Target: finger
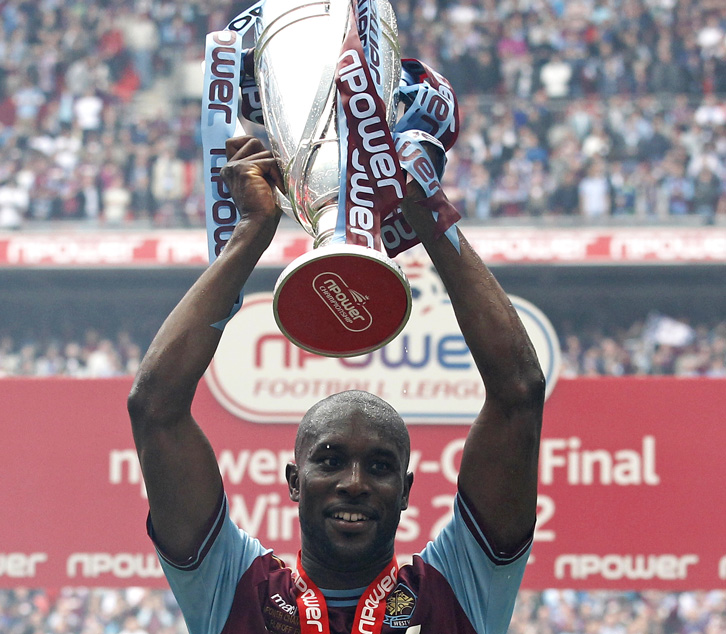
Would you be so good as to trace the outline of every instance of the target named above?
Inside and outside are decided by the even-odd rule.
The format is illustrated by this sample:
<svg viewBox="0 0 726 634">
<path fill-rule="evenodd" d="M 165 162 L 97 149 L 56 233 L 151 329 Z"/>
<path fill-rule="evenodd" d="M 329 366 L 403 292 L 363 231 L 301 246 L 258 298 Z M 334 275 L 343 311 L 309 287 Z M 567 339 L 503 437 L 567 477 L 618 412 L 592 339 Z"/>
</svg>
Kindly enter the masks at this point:
<svg viewBox="0 0 726 634">
<path fill-rule="evenodd" d="M 231 169 L 237 165 L 252 170 L 257 170 L 260 175 L 271 185 L 277 186 L 283 193 L 286 193 L 286 187 L 277 160 L 272 156 L 270 152 L 263 152 L 245 158 L 233 161 L 229 161 L 227 164 Z"/>
<path fill-rule="evenodd" d="M 269 151 L 264 149 L 261 151 L 254 153 L 249 153 L 243 149 L 237 152 L 228 162 L 244 161 L 251 162 L 256 162 L 262 160 L 274 159 L 274 155 Z"/>
<path fill-rule="evenodd" d="M 252 138 L 248 135 L 244 135 L 242 136 L 232 137 L 226 140 L 225 144 L 225 148 L 228 152 L 230 151 L 235 152 Z"/>
<path fill-rule="evenodd" d="M 279 164 L 275 158 L 269 159 L 262 159 L 262 163 L 265 165 L 266 171 L 266 178 L 268 182 L 277 187 L 283 194 L 287 193 L 285 182 L 279 167 Z"/>
<path fill-rule="evenodd" d="M 264 151 L 266 149 L 262 143 L 257 137 L 246 135 L 247 136 L 233 137 L 227 140 L 225 144 L 225 152 L 228 160 L 244 158 L 256 152 Z"/>
</svg>

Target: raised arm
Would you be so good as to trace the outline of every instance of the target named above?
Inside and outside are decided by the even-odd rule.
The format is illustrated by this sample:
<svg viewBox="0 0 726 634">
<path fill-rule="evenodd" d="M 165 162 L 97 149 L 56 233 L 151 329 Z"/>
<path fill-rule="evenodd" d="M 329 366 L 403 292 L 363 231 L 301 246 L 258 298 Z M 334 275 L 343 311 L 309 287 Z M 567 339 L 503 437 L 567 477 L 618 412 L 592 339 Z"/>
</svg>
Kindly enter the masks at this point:
<svg viewBox="0 0 726 634">
<path fill-rule="evenodd" d="M 231 139 L 227 144 L 227 165 L 223 168 L 222 175 L 241 214 L 241 219 L 221 254 L 200 277 L 167 318 L 152 343 L 141 364 L 128 400 L 133 433 L 145 480 L 156 539 L 167 555 L 180 562 L 194 555 L 206 532 L 208 523 L 221 495 L 222 484 L 214 452 L 190 411 L 197 385 L 214 355 L 222 332 L 212 325 L 227 317 L 241 289 L 274 235 L 280 216 L 272 195 L 272 184 L 282 187 L 280 174 L 274 159 L 258 140 L 251 137 Z"/>
<path fill-rule="evenodd" d="M 411 184 L 408 191 L 413 190 L 403 207 L 405 216 L 420 237 L 447 290 L 460 327 L 486 388 L 486 401 L 469 432 L 463 454 L 459 477 L 460 490 L 472 505 L 492 546 L 502 553 L 513 553 L 523 544 L 534 526 L 536 510 L 538 453 L 544 396 L 544 379 L 533 347 L 515 309 L 491 272 L 460 233 L 460 255 L 445 235 L 433 241 L 434 224 L 430 211 L 410 201 L 422 199 L 414 192 L 418 186 Z"/>
</svg>

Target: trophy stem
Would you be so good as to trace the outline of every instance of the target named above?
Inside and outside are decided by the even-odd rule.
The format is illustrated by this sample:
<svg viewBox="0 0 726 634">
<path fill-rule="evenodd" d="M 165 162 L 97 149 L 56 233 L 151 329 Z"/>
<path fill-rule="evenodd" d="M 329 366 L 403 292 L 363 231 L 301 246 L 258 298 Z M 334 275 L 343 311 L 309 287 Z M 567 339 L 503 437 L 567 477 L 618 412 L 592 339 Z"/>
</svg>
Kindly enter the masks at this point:
<svg viewBox="0 0 726 634">
<path fill-rule="evenodd" d="M 314 228 L 314 237 L 313 248 L 316 249 L 330 243 L 333 237 L 337 220 L 337 204 L 323 206 L 311 217 L 312 225 Z"/>
</svg>

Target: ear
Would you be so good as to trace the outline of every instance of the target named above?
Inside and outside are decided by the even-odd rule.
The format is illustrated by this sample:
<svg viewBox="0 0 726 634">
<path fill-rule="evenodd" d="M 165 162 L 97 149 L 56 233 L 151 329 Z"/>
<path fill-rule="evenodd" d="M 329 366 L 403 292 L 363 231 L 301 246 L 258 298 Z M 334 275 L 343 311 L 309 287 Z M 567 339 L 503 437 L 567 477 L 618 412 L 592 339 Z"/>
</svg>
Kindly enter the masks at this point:
<svg viewBox="0 0 726 634">
<path fill-rule="evenodd" d="M 287 481 L 290 500 L 295 502 L 299 502 L 299 477 L 298 466 L 294 463 L 290 462 L 286 466 L 285 476 Z"/>
<path fill-rule="evenodd" d="M 401 509 L 402 511 L 408 508 L 410 491 L 413 483 L 414 478 L 414 474 L 412 472 L 408 472 L 405 476 L 404 481 L 404 487 L 402 499 L 401 504 Z"/>
</svg>

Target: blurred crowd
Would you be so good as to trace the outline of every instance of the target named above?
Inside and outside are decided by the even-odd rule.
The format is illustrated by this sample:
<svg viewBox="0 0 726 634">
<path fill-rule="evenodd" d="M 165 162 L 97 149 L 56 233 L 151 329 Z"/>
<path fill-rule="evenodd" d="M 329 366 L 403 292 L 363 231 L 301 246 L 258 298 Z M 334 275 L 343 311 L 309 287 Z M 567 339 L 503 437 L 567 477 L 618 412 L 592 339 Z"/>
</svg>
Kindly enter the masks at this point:
<svg viewBox="0 0 726 634">
<path fill-rule="evenodd" d="M 10 334 L 0 335 L 0 378 L 11 376 L 30 376 L 39 377 L 68 376 L 78 378 L 105 378 L 135 374 L 143 354 L 142 346 L 126 331 L 121 331 L 112 336 L 107 336 L 94 328 L 87 328 L 81 337 L 52 336 L 42 339 L 17 339 Z"/>
<path fill-rule="evenodd" d="M 584 376 L 655 376 L 664 375 L 692 377 L 726 378 L 726 320 L 711 325 L 703 324 L 692 325 L 666 316 L 654 314 L 626 328 L 605 329 L 599 326 L 581 326 L 576 329 L 567 324 L 559 325 L 562 353 L 561 376 L 570 378 Z M 135 374 L 146 346 L 125 330 L 112 334 L 101 333 L 97 328 L 87 328 L 80 337 L 47 336 L 42 339 L 0 334 L 0 378 L 14 376 L 102 378 Z"/>
<path fill-rule="evenodd" d="M 542 592 L 520 591 L 508 634 L 722 634 L 726 629 L 726 593 L 722 590 L 674 593 L 658 591 L 632 592 L 547 590 Z M 187 630 L 174 599 L 169 591 L 134 588 L 115 590 L 107 589 L 66 588 L 54 591 L 33 589 L 0 590 L 0 631 L 6 634 L 186 634 Z"/>
<path fill-rule="evenodd" d="M 542 592 L 520 591 L 511 624 L 508 630 L 509 634 L 721 634 L 726 633 L 726 593 L 722 590 L 672 593 L 656 591 L 632 592 L 613 592 L 601 591 L 577 592 L 570 590 L 547 590 Z"/>
<path fill-rule="evenodd" d="M 0 590 L 0 630 L 5 634 L 187 634 L 187 629 L 175 600 L 170 591 L 154 590 L 133 587 L 126 589 L 113 589 L 66 588 L 53 590 L 43 589 L 24 589 Z"/>
<path fill-rule="evenodd" d="M 462 102 L 462 132 L 448 168 L 446 193 L 472 218 L 544 217 L 574 217 L 589 221 L 633 220 L 682 222 L 685 216 L 706 224 L 726 215 L 725 177 L 726 141 L 726 5 L 719 0 L 451 0 L 435 4 L 406 1 L 407 12 L 396 2 L 403 35 L 403 49 L 436 67 L 453 82 Z"/>
<path fill-rule="evenodd" d="M 719 0 L 395 0 L 403 56 L 419 58 L 449 78 L 459 95 L 462 119 L 460 139 L 450 154 L 445 182 L 448 195 L 468 218 L 483 220 L 543 217 L 556 221 L 691 222 L 720 222 L 726 215 L 726 4 Z M 0 13 L 0 229 L 21 229 L 47 222 L 73 221 L 89 226 L 201 226 L 203 222 L 199 120 L 204 34 L 222 27 L 249 3 L 226 0 L 3 0 Z"/>
<path fill-rule="evenodd" d="M 559 329 L 562 352 L 561 377 L 594 376 L 668 376 L 726 378 L 726 320 L 710 325 L 702 324 L 692 325 L 663 315 L 653 314 L 627 328 L 617 328 L 609 331 L 599 327 L 585 327 L 574 330 L 566 324 Z"/>
</svg>

